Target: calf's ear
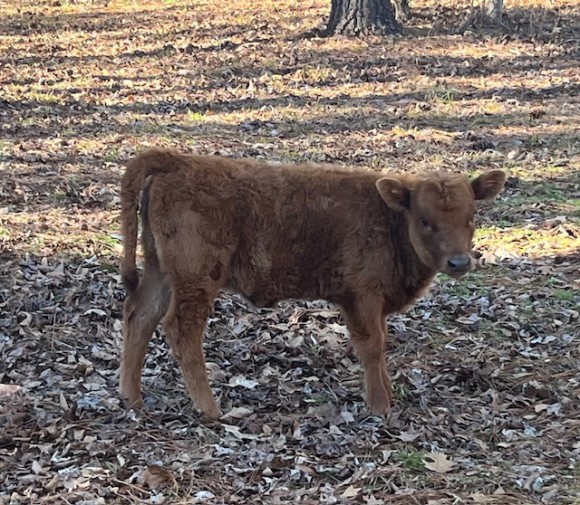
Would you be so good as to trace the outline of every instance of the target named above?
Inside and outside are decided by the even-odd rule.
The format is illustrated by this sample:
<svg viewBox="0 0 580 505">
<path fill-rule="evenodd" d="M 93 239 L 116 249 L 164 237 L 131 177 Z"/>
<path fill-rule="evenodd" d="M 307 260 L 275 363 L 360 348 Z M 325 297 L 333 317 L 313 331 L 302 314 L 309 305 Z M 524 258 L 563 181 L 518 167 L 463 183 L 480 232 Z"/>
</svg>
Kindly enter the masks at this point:
<svg viewBox="0 0 580 505">
<path fill-rule="evenodd" d="M 399 180 L 394 178 L 387 177 L 379 179 L 376 183 L 376 186 L 381 198 L 385 201 L 388 206 L 394 210 L 400 211 L 405 210 L 409 210 L 410 206 L 410 189 Z"/>
<path fill-rule="evenodd" d="M 492 199 L 498 195 L 503 188 L 505 182 L 506 176 L 505 172 L 498 170 L 493 170 L 484 173 L 472 181 L 471 184 L 476 200 L 487 200 Z"/>
</svg>

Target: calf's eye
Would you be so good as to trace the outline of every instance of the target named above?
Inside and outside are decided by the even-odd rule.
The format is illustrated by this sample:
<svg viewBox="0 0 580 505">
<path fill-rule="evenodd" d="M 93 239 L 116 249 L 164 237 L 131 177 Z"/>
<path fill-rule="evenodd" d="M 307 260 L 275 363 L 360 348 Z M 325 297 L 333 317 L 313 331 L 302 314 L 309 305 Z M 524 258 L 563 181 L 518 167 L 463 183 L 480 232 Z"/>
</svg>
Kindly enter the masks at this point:
<svg viewBox="0 0 580 505">
<path fill-rule="evenodd" d="M 428 220 L 424 218 L 420 218 L 419 221 L 420 226 L 423 228 L 429 228 L 430 226 L 430 224 Z"/>
</svg>

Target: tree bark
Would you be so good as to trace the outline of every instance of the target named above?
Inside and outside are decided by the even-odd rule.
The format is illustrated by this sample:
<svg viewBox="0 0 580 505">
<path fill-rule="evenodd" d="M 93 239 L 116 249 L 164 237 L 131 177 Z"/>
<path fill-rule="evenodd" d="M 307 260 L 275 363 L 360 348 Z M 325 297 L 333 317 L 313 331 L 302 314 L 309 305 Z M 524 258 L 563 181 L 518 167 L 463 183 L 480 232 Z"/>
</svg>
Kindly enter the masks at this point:
<svg viewBox="0 0 580 505">
<path fill-rule="evenodd" d="M 504 26 L 504 20 L 503 16 L 504 10 L 504 0 L 480 0 L 473 8 L 459 29 L 460 33 L 468 29 L 488 29 L 507 28 L 509 27 Z"/>
<path fill-rule="evenodd" d="M 503 0 L 484 0 L 482 7 L 482 13 L 489 24 L 498 25 L 502 24 L 503 4 Z"/>
<path fill-rule="evenodd" d="M 395 11 L 395 16 L 396 20 L 400 23 L 405 23 L 410 17 L 410 11 L 409 0 L 391 0 Z"/>
<path fill-rule="evenodd" d="M 400 27 L 395 18 L 392 5 L 389 0 L 332 0 L 330 17 L 326 31 L 327 35 L 337 34 L 348 35 L 367 35 L 374 34 L 379 35 L 396 34 L 400 33 Z"/>
</svg>

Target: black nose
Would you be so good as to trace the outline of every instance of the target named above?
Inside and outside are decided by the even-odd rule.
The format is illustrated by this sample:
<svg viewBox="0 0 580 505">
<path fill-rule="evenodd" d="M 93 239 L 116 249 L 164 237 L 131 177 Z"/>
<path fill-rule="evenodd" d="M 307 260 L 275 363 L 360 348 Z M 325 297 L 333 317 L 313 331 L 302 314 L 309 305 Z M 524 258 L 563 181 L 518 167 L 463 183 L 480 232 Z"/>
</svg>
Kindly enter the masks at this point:
<svg viewBox="0 0 580 505">
<path fill-rule="evenodd" d="M 451 257 L 448 261 L 448 265 L 450 269 L 455 270 L 460 270 L 464 269 L 469 266 L 470 262 L 470 257 L 466 255 L 462 255 L 460 256 L 455 256 Z"/>
</svg>

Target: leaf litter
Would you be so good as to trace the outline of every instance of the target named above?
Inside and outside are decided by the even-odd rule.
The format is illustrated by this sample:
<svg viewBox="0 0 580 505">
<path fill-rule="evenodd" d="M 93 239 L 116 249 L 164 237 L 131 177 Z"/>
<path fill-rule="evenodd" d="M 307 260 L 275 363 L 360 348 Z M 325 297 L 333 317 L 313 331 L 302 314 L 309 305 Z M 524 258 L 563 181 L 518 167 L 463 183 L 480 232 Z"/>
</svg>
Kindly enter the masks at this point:
<svg viewBox="0 0 580 505">
<path fill-rule="evenodd" d="M 1 19 L 0 183 L 0 503 L 258 503 L 467 504 L 573 503 L 577 499 L 580 426 L 579 402 L 580 200 L 577 84 L 575 80 L 574 3 L 568 0 L 548 9 L 534 1 L 515 1 L 506 12 L 515 33 L 457 33 L 464 4 L 418 2 L 405 36 L 397 39 L 323 39 L 302 36 L 327 18 L 325 2 L 258 4 L 229 0 L 217 14 L 211 2 L 175 2 L 20 2 Z M 123 292 L 116 267 L 121 248 L 118 220 L 118 182 L 125 160 L 150 143 L 168 145 L 198 152 L 284 161 L 332 162 L 378 169 L 475 171 L 501 167 L 510 172 L 506 191 L 496 203 L 482 206 L 477 241 L 478 269 L 460 282 L 441 276 L 423 301 L 389 322 L 388 360 L 397 398 L 387 419 L 370 416 L 362 400 L 361 371 L 336 308 L 324 302 L 287 301 L 274 309 L 255 309 L 228 292 L 218 298 L 205 341 L 209 375 L 225 414 L 219 423 L 202 424 L 192 406 L 160 329 L 152 341 L 143 371 L 146 411 L 125 411 L 117 395 Z"/>
</svg>

